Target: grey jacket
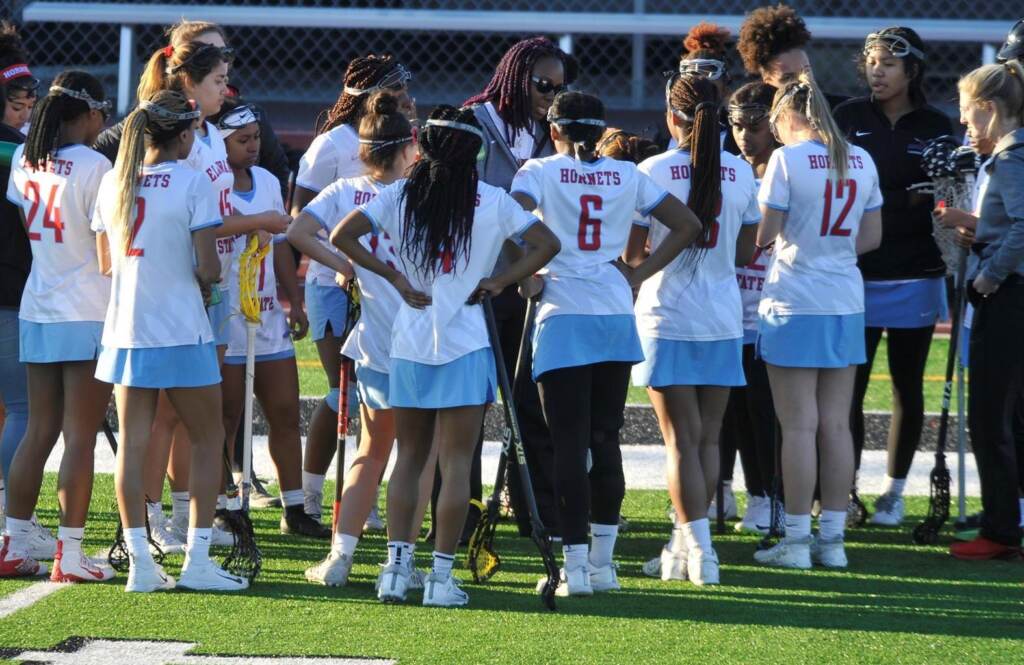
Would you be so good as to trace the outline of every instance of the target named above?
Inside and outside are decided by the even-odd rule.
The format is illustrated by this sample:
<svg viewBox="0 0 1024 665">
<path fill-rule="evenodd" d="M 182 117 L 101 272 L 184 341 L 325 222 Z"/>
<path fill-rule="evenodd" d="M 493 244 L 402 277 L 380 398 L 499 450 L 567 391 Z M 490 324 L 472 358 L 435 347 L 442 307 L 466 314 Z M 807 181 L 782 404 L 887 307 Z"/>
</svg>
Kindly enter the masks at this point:
<svg viewBox="0 0 1024 665">
<path fill-rule="evenodd" d="M 994 281 L 1001 283 L 1012 274 L 1024 276 L 1024 127 L 1003 137 L 996 145 L 991 163 L 987 167 L 990 172 L 990 179 L 982 199 L 970 272 L 972 278 L 981 272 Z"/>
<path fill-rule="evenodd" d="M 503 134 L 495 125 L 491 116 L 484 104 L 480 104 L 473 107 L 475 115 L 483 129 L 484 143 L 478 161 L 479 179 L 493 186 L 500 187 L 507 191 L 511 188 L 512 180 L 522 164 L 513 155 Z M 533 157 L 544 157 L 555 153 L 545 124 L 540 123 L 535 130 L 535 145 Z"/>
</svg>

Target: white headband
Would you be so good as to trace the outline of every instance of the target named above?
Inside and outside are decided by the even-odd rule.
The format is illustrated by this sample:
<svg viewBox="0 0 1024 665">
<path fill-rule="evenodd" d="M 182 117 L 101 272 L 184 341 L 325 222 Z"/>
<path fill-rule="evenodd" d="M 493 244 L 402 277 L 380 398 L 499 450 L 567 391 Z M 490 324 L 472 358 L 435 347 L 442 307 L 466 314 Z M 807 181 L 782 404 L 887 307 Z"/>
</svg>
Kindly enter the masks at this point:
<svg viewBox="0 0 1024 665">
<path fill-rule="evenodd" d="M 482 131 L 478 128 L 468 124 L 459 122 L 439 119 L 429 119 L 426 123 L 427 127 L 433 126 L 438 127 L 443 127 L 471 133 L 482 139 L 484 138 Z"/>
<path fill-rule="evenodd" d="M 180 113 L 173 112 L 155 103 L 148 101 L 141 101 L 139 108 L 160 117 L 167 119 L 179 121 L 199 118 L 201 114 L 200 110 L 196 109 Z"/>
</svg>

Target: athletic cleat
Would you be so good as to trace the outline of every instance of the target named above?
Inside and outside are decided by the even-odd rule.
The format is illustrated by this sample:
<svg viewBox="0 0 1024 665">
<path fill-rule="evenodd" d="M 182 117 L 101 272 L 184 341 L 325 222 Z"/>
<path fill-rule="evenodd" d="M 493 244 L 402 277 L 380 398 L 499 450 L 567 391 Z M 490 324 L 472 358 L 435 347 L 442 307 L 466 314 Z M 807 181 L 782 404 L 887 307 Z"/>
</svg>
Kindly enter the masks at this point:
<svg viewBox="0 0 1024 665">
<path fill-rule="evenodd" d="M 600 567 L 591 567 L 590 572 L 590 584 L 593 592 L 598 592 L 617 591 L 622 589 L 617 578 L 617 564 L 613 562 L 608 565 Z"/>
<path fill-rule="evenodd" d="M 719 562 L 717 554 L 714 550 L 705 551 L 697 549 L 691 549 L 687 556 L 687 569 L 689 582 L 699 586 L 719 584 Z"/>
<path fill-rule="evenodd" d="M 113 578 L 114 572 L 112 568 L 97 565 L 93 560 L 83 554 L 80 550 L 73 553 L 69 556 L 65 556 L 63 552 L 63 542 L 58 541 L 58 547 L 50 577 L 51 582 L 100 582 L 109 580 Z"/>
<path fill-rule="evenodd" d="M 756 551 L 753 558 L 759 563 L 774 566 L 805 570 L 811 569 L 810 538 L 794 540 L 784 538 L 779 543 L 768 549 Z"/>
<path fill-rule="evenodd" d="M 47 566 L 26 553 L 11 552 L 9 548 L 10 537 L 4 534 L 0 554 L 0 578 L 9 577 L 18 577 L 41 576 L 46 575 L 48 571 Z"/>
<path fill-rule="evenodd" d="M 313 567 L 306 569 L 305 576 L 308 581 L 334 587 L 346 586 L 353 563 L 352 558 L 346 555 L 340 555 L 332 550 L 325 559 Z"/>
<path fill-rule="evenodd" d="M 764 496 L 749 496 L 746 510 L 742 519 L 734 528 L 738 532 L 756 533 L 763 535 L 767 534 L 770 528 L 771 518 L 771 502 L 769 498 Z"/>
<path fill-rule="evenodd" d="M 644 574 L 650 577 L 666 581 L 673 580 L 688 581 L 687 566 L 688 555 L 686 550 L 672 552 L 667 545 L 662 548 L 660 556 L 645 562 L 642 569 Z"/>
<path fill-rule="evenodd" d="M 151 561 L 144 563 L 140 563 L 133 560 L 130 565 L 127 583 L 125 588 L 126 592 L 142 593 L 173 589 L 176 585 L 174 578 L 166 574 L 161 566 Z"/>
<path fill-rule="evenodd" d="M 409 577 L 408 581 L 407 590 L 422 590 L 427 576 L 422 570 L 417 568 L 413 564 L 407 571 Z M 379 592 L 379 588 L 381 577 L 380 575 L 375 583 L 374 589 Z M 386 567 L 386 563 L 382 563 L 378 565 L 382 570 Z"/>
<path fill-rule="evenodd" d="M 589 596 L 593 595 L 593 589 L 591 585 L 589 565 L 581 565 L 567 572 L 564 568 L 560 569 L 560 581 L 555 593 L 558 597 L 579 596 Z M 541 578 L 537 584 L 537 592 L 541 593 L 547 582 L 547 578 Z"/>
<path fill-rule="evenodd" d="M 730 484 L 725 485 L 723 489 L 724 517 L 726 520 L 736 519 L 738 515 L 737 506 L 734 493 Z M 717 506 L 716 499 L 712 499 L 708 512 L 708 518 L 711 520 L 717 520 Z"/>
<path fill-rule="evenodd" d="M 246 578 L 234 575 L 228 572 L 208 559 L 202 562 L 194 562 L 187 560 L 182 570 L 178 583 L 178 587 L 199 591 L 241 591 L 248 588 L 249 582 Z"/>
<path fill-rule="evenodd" d="M 459 586 L 455 577 L 450 574 L 443 577 L 437 573 L 432 573 L 426 577 L 424 585 L 423 606 L 444 607 L 460 607 L 468 605 L 468 595 Z"/>
<path fill-rule="evenodd" d="M 408 591 L 410 574 L 406 565 L 393 564 L 384 567 L 378 577 L 377 588 L 378 599 L 383 602 L 388 603 L 404 602 Z"/>
<path fill-rule="evenodd" d="M 828 568 L 839 569 L 845 569 L 848 565 L 848 561 L 845 553 L 844 540 L 841 538 L 833 540 L 825 540 L 818 536 L 812 538 L 810 546 L 810 552 L 812 563 Z"/>
<path fill-rule="evenodd" d="M 862 527 L 867 522 L 869 515 L 866 507 L 860 498 L 856 489 L 852 489 L 850 495 L 849 504 L 848 502 L 846 525 L 848 527 Z"/>
<path fill-rule="evenodd" d="M 950 547 L 950 554 L 957 559 L 968 560 L 1016 559 L 1021 556 L 1021 548 L 998 543 L 982 536 L 979 536 L 972 540 L 964 542 L 953 542 Z"/>
<path fill-rule="evenodd" d="M 270 508 L 280 508 L 282 505 L 280 497 L 269 493 L 261 480 L 253 474 L 252 479 L 251 489 L 249 497 L 250 506 L 257 509 Z"/>
<path fill-rule="evenodd" d="M 630 527 L 629 521 L 624 517 L 620 515 L 618 521 L 618 530 L 620 534 L 628 531 Z"/>
<path fill-rule="evenodd" d="M 287 509 L 280 519 L 280 533 L 287 535 L 296 535 L 319 539 L 330 539 L 332 535 L 331 529 L 317 521 L 305 512 L 302 506 L 297 506 L 298 510 L 291 510 Z"/>
<path fill-rule="evenodd" d="M 871 524 L 883 526 L 899 526 L 903 520 L 905 507 L 904 500 L 902 496 L 886 493 L 879 496 L 874 503 L 875 511 L 870 520 Z"/>
<path fill-rule="evenodd" d="M 363 531 L 381 531 L 385 530 L 385 525 L 379 515 L 379 509 L 377 505 L 374 505 L 371 510 L 364 524 Z"/>
<path fill-rule="evenodd" d="M 28 553 L 30 557 L 38 561 L 45 560 L 52 560 L 56 554 L 57 548 L 57 540 L 47 528 L 40 524 L 33 513 L 31 520 L 33 528 L 29 538 L 29 548 Z"/>
<path fill-rule="evenodd" d="M 185 548 L 185 542 L 179 538 L 176 531 L 167 519 L 163 518 L 162 520 L 156 523 L 151 520 L 150 527 L 150 538 L 159 546 L 161 551 L 166 554 L 179 554 L 184 552 Z"/>
</svg>

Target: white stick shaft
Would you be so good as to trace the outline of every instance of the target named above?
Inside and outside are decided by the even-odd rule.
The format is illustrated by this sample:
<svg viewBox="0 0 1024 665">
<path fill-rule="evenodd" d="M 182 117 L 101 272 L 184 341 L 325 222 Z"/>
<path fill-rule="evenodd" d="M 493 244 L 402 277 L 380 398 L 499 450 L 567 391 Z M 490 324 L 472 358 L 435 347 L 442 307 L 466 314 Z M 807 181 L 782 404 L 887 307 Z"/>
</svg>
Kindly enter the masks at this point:
<svg viewBox="0 0 1024 665">
<path fill-rule="evenodd" d="M 245 377 L 244 412 L 243 431 L 243 457 L 241 461 L 242 473 L 242 481 L 241 486 L 243 508 L 247 508 L 248 504 L 252 461 L 252 441 L 255 358 L 255 337 L 257 328 L 259 324 L 246 321 L 247 331 Z"/>
</svg>

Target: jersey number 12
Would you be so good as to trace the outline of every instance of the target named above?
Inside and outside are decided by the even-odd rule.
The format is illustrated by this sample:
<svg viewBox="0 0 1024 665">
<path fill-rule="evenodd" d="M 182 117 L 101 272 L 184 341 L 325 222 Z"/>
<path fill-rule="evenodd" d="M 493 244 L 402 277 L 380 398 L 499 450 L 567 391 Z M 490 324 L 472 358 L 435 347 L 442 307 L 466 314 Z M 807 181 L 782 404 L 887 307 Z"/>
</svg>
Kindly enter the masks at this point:
<svg viewBox="0 0 1024 665">
<path fill-rule="evenodd" d="M 847 237 L 851 235 L 851 229 L 842 226 L 848 215 L 856 198 L 857 188 L 856 180 L 851 179 L 839 180 L 834 186 L 832 179 L 828 179 L 825 184 L 823 213 L 820 232 L 821 236 L 832 236 Z M 846 201 L 845 202 L 833 224 L 831 218 L 833 198 Z"/>
</svg>

